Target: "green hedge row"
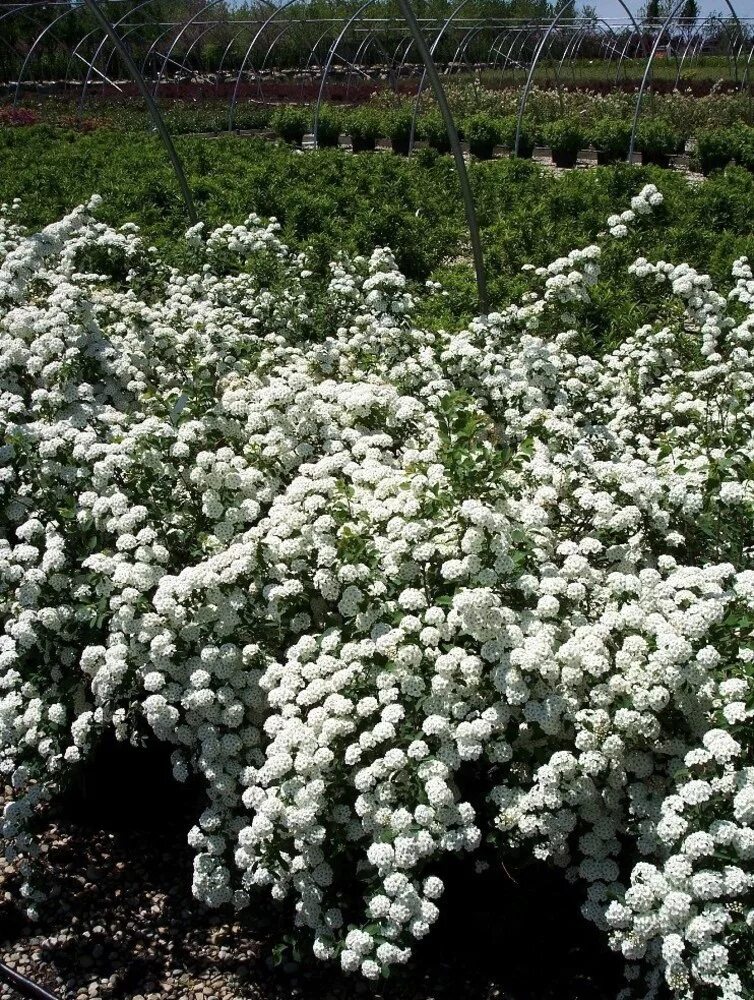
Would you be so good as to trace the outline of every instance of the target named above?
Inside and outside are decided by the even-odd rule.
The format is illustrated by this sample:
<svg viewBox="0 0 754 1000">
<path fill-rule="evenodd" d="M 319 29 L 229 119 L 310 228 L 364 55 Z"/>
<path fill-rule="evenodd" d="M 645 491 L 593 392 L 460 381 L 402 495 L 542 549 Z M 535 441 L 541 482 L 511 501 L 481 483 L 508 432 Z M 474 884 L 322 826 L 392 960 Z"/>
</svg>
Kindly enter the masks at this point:
<svg viewBox="0 0 754 1000">
<path fill-rule="evenodd" d="M 703 173 L 708 173 L 715 169 L 723 168 L 732 161 L 750 170 L 754 170 L 754 127 L 739 124 L 729 127 L 704 131 L 698 136 L 697 155 Z"/>
<path fill-rule="evenodd" d="M 630 120 L 607 116 L 586 127 L 577 117 L 566 117 L 536 126 L 524 119 L 519 140 L 519 156 L 530 157 L 534 145 L 543 144 L 550 147 L 556 160 L 564 165 L 573 164 L 579 150 L 592 145 L 599 152 L 601 162 L 609 163 L 626 159 L 629 148 L 632 124 Z M 353 137 L 356 148 L 369 148 L 379 136 L 389 136 L 399 149 L 408 145 L 412 120 L 411 108 L 406 105 L 392 111 L 362 108 L 351 111 L 325 106 L 319 115 L 318 138 L 322 145 L 336 145 L 339 133 L 348 133 Z M 704 174 L 733 162 L 754 171 L 754 126 L 738 125 L 701 132 L 697 140 L 697 159 Z M 514 148 L 517 122 L 516 116 L 497 117 L 485 112 L 479 112 L 456 122 L 460 136 L 469 143 L 471 152 L 481 158 L 489 158 L 495 144 Z M 647 118 L 639 121 L 634 148 L 643 154 L 646 162 L 664 165 L 669 156 L 683 152 L 686 137 L 661 118 Z M 299 141 L 312 128 L 312 114 L 307 108 L 283 107 L 270 113 L 267 125 L 288 141 Z M 418 118 L 415 138 L 426 141 L 437 150 L 447 153 L 449 146 L 445 125 L 438 111 L 431 111 Z"/>
<path fill-rule="evenodd" d="M 689 137 L 698 139 L 698 165 L 706 174 L 733 161 L 748 169 L 754 169 L 754 127 L 741 123 L 697 132 L 692 122 L 687 129 L 662 115 L 647 116 L 639 121 L 634 149 L 644 155 L 645 162 L 664 164 L 669 156 L 682 152 Z M 549 119 L 524 119 L 519 145 L 519 156 L 529 158 L 535 145 L 548 145 L 561 165 L 573 164 L 579 149 L 591 146 L 598 150 L 600 163 L 618 162 L 627 158 L 631 132 L 631 118 L 615 114 L 589 119 L 573 114 Z M 389 137 L 398 151 L 407 149 L 411 127 L 413 102 L 405 102 L 393 107 L 372 103 L 353 108 L 324 103 L 319 113 L 318 138 L 322 146 L 336 146 L 339 134 L 350 134 L 357 150 L 371 149 L 378 138 Z M 314 112 L 311 105 L 265 105 L 240 102 L 234 110 L 233 124 L 236 129 L 270 129 L 287 141 L 299 144 L 306 133 L 312 132 Z M 478 158 L 489 158 L 495 145 L 514 147 L 516 131 L 516 115 L 498 115 L 489 110 L 456 115 L 457 130 Z M 188 106 L 180 102 L 162 109 L 168 128 L 175 135 L 228 130 L 227 106 L 211 102 Z M 77 124 L 76 115 L 64 113 L 62 104 L 49 123 L 85 130 L 107 127 L 139 132 L 149 125 L 144 110 L 126 102 L 93 108 L 95 116 Z M 437 109 L 424 111 L 418 118 L 415 137 L 440 152 L 450 150 L 444 123 Z M 3 115 L 0 109 L 0 127 L 28 124 Z M 30 123 L 39 120 L 38 111 L 31 111 Z"/>
</svg>

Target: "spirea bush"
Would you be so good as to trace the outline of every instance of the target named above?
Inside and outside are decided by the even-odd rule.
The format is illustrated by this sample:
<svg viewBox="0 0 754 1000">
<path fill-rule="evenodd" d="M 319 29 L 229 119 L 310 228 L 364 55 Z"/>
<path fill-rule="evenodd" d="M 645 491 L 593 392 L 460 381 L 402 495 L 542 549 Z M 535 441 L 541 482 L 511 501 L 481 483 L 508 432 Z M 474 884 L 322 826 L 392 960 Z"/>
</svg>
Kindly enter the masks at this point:
<svg viewBox="0 0 754 1000">
<path fill-rule="evenodd" d="M 587 353 L 583 316 L 598 289 L 602 247 L 617 239 L 640 246 L 642 220 L 662 198 L 650 185 L 609 222 L 610 234 L 531 273 L 525 300 L 475 320 L 460 332 L 421 329 L 411 320 L 416 301 L 388 250 L 333 264 L 328 284 L 280 242 L 276 222 L 188 230 L 185 273 L 167 267 L 131 226 L 113 230 L 95 220 L 95 201 L 36 234 L 26 234 L 7 205 L 0 224 L 0 616 L 0 771 L 14 791 L 1 820 L 7 854 L 22 867 L 29 913 L 40 906 L 34 831 L 46 803 L 106 729 L 134 743 L 148 730 L 172 746 L 174 777 L 202 776 L 208 804 L 187 836 L 195 852 L 193 893 L 209 905 L 253 906 L 266 893 L 285 901 L 318 957 L 370 978 L 409 959 L 413 942 L 428 934 L 443 902 L 438 866 L 445 854 L 501 863 L 513 847 L 560 866 L 584 887 L 584 912 L 627 959 L 627 995 L 655 996 L 665 979 L 676 996 L 745 998 L 753 991 L 754 863 L 752 464 L 754 457 L 754 277 L 746 260 L 737 261 L 727 292 L 687 266 L 637 258 L 624 277 L 655 317 L 609 354 Z"/>
</svg>

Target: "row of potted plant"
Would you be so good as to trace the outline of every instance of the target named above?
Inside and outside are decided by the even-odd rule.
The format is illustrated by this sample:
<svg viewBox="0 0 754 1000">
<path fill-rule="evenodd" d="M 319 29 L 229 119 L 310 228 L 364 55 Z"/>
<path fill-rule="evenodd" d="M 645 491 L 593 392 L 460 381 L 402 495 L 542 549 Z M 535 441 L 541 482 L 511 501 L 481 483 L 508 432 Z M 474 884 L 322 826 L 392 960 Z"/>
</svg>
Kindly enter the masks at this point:
<svg viewBox="0 0 754 1000">
<path fill-rule="evenodd" d="M 696 154 L 703 172 L 708 173 L 715 169 L 725 167 L 731 160 L 754 172 L 754 127 L 739 124 L 727 127 L 705 130 L 698 135 Z"/>
<path fill-rule="evenodd" d="M 518 156 L 529 158 L 536 145 L 548 146 L 558 166 L 574 166 L 580 150 L 592 146 L 600 164 L 625 160 L 629 150 L 632 126 L 632 119 L 608 115 L 586 123 L 576 115 L 538 123 L 524 118 L 519 136 Z M 356 152 L 374 149 L 379 138 L 390 138 L 394 151 L 406 154 L 411 141 L 413 112 L 411 103 L 388 109 L 365 105 L 353 109 L 324 104 L 317 117 L 317 141 L 320 146 L 335 146 L 341 133 L 349 134 Z M 754 128 L 741 123 L 720 128 L 703 130 L 698 134 L 695 154 L 700 169 L 706 174 L 733 161 L 754 171 Z M 496 146 L 515 148 L 517 121 L 516 115 L 498 116 L 481 111 L 455 119 L 460 138 L 468 144 L 471 153 L 482 160 L 491 157 Z M 646 117 L 638 123 L 633 149 L 642 154 L 644 162 L 667 166 L 670 157 L 683 152 L 687 136 L 661 117 Z M 254 119 L 255 126 L 268 128 L 286 141 L 299 144 L 313 128 L 313 113 L 310 106 L 285 105 L 274 108 L 260 108 Z M 450 147 L 445 124 L 439 112 L 433 109 L 418 116 L 412 138 L 442 152 L 448 152 Z"/>
<path fill-rule="evenodd" d="M 573 165 L 581 148 L 592 146 L 597 150 L 600 163 L 624 159 L 630 147 L 631 120 L 604 116 L 587 127 L 578 117 L 572 116 L 537 125 L 524 119 L 519 135 L 518 156 L 530 157 L 536 144 L 550 146 L 555 162 L 564 166 Z M 355 151 L 372 150 L 380 137 L 390 138 L 397 152 L 407 152 L 411 139 L 413 114 L 411 104 L 388 110 L 367 107 L 344 109 L 323 105 L 318 116 L 317 139 L 321 146 L 335 145 L 341 133 L 350 134 Z M 515 115 L 500 117 L 484 112 L 478 112 L 455 121 L 460 137 L 469 144 L 471 153 L 480 158 L 490 158 L 496 145 L 514 149 L 518 121 Z M 648 118 L 638 124 L 635 149 L 643 153 L 645 161 L 665 164 L 669 156 L 683 151 L 685 138 L 662 119 Z M 313 119 L 309 107 L 285 106 L 274 110 L 269 117 L 268 126 L 287 141 L 298 142 L 312 129 Z M 419 116 L 414 131 L 414 139 L 428 144 L 439 151 L 448 152 L 449 142 L 444 122 L 438 111 L 433 110 Z"/>
<path fill-rule="evenodd" d="M 551 120 L 525 117 L 519 134 L 518 155 L 528 159 L 537 145 L 549 146 L 556 165 L 573 166 L 581 149 L 592 147 L 600 164 L 625 160 L 629 149 L 632 123 L 630 116 L 611 114 L 589 119 L 572 113 Z M 350 135 L 355 152 L 373 149 L 379 139 L 388 138 L 396 152 L 407 153 L 412 136 L 413 104 L 408 102 L 389 108 L 374 103 L 351 107 L 322 104 L 318 115 L 317 136 L 320 146 L 336 146 L 341 133 Z M 733 162 L 754 171 L 754 127 L 740 123 L 697 131 L 695 161 L 704 174 Z M 243 102 L 236 108 L 235 125 L 241 129 L 266 130 L 291 143 L 300 144 L 306 134 L 312 132 L 314 113 L 311 105 L 265 105 Z M 514 150 L 518 117 L 514 114 L 500 115 L 485 110 L 455 117 L 458 134 L 477 158 L 491 158 L 496 145 Z M 664 116 L 647 116 L 639 121 L 633 149 L 642 154 L 644 162 L 667 165 L 670 156 L 683 152 L 690 130 L 684 131 Z M 450 150 L 444 120 L 432 105 L 417 117 L 413 139 L 444 153 Z M 39 109 L 0 109 L 0 126 L 35 124 L 41 119 Z M 164 115 L 170 132 L 182 133 L 198 130 L 184 127 L 192 121 L 184 114 L 178 115 L 169 107 Z M 74 121 L 65 117 L 59 122 L 82 129 L 109 124 L 109 119 Z M 126 109 L 126 123 L 144 125 L 133 110 Z M 219 123 L 206 123 L 194 122 L 200 128 L 220 128 Z"/>
</svg>

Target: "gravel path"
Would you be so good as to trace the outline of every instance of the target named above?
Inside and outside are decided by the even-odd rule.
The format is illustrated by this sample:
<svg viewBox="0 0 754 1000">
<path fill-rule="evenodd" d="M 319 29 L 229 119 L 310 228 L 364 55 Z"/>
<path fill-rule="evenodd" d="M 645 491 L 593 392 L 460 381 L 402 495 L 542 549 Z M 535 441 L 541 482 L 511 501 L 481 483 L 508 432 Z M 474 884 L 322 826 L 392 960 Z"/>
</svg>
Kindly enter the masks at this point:
<svg viewBox="0 0 754 1000">
<path fill-rule="evenodd" d="M 40 983 L 60 997 L 146 1000 L 196 998 L 235 1000 L 257 995 L 246 983 L 261 954 L 258 940 L 237 923 L 225 922 L 218 913 L 201 910 L 190 895 L 191 856 L 184 839 L 147 832 L 96 832 L 55 823 L 45 836 L 44 859 L 54 894 L 37 925 L 27 925 L 12 904 L 13 867 L 0 861 L 0 886 L 4 890 L 0 913 L 0 954 L 7 965 Z M 0 997 L 9 999 L 17 995 L 8 987 L 0 986 Z"/>
</svg>

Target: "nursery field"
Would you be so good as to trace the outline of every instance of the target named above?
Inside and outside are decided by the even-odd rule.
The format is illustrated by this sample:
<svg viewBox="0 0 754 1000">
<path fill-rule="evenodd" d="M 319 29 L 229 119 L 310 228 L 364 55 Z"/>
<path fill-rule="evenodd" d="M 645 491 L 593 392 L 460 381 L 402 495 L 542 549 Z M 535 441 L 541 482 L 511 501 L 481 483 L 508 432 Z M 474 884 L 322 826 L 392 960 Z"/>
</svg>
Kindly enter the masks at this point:
<svg viewBox="0 0 754 1000">
<path fill-rule="evenodd" d="M 430 149 L 417 151 L 411 159 L 387 154 L 344 155 L 332 149 L 305 156 L 286 146 L 245 138 L 224 135 L 212 140 L 176 138 L 201 217 L 208 226 L 243 223 L 251 206 L 264 205 L 266 214 L 277 219 L 287 243 L 306 250 L 316 276 L 329 280 L 329 263 L 340 251 L 368 255 L 375 247 L 389 244 L 400 269 L 411 281 L 442 280 L 445 294 L 420 298 L 416 306 L 426 315 L 457 323 L 472 317 L 476 293 L 469 259 L 468 234 L 452 160 Z M 684 260 L 722 281 L 738 256 L 754 256 L 754 174 L 737 167 L 715 172 L 701 185 L 691 186 L 682 175 L 652 167 L 640 169 L 623 164 L 586 171 L 547 172 L 526 159 L 474 162 L 469 170 L 479 222 L 482 231 L 493 301 L 510 302 L 530 287 L 524 265 L 543 266 L 604 230 L 607 217 L 647 183 L 657 183 L 665 201 L 642 227 L 641 250 L 657 259 Z M 185 208 L 156 138 L 103 130 L 88 134 L 40 126 L 0 132 L 0 200 L 21 199 L 20 216 L 32 229 L 52 222 L 96 189 L 103 199 L 99 216 L 110 224 L 135 223 L 171 264 L 186 266 L 191 250 L 181 238 L 186 227 Z M 589 328 L 611 347 L 624 335 L 626 308 L 637 317 L 653 307 L 624 280 L 627 266 L 640 244 L 637 240 L 618 242 L 608 248 L 601 267 L 606 278 L 591 297 Z"/>
<path fill-rule="evenodd" d="M 3 787 L 0 958 L 62 998 L 382 1000 L 753 1000 L 754 970 L 754 278 L 754 131 L 747 94 L 651 93 L 636 141 L 649 166 L 625 160 L 634 94 L 533 90 L 517 156 L 491 156 L 515 134 L 515 92 L 466 82 L 447 88 L 467 155 L 490 302 L 481 316 L 460 183 L 431 99 L 423 100 L 412 156 L 368 148 L 385 135 L 402 148 L 413 103 L 377 95 L 358 105 L 328 101 L 319 115 L 323 148 L 346 132 L 363 151 L 299 148 L 314 109 L 241 101 L 235 128 L 268 130 L 269 139 L 223 131 L 227 104 L 166 102 L 164 110 L 200 221 L 191 226 L 169 161 L 136 102 L 94 101 L 83 116 L 66 100 L 25 101 L 0 120 L 0 792 Z M 588 169 L 546 167 L 528 157 L 539 143 L 560 155 L 591 144 L 605 163 Z M 688 145 L 694 174 L 661 165 Z"/>
</svg>

